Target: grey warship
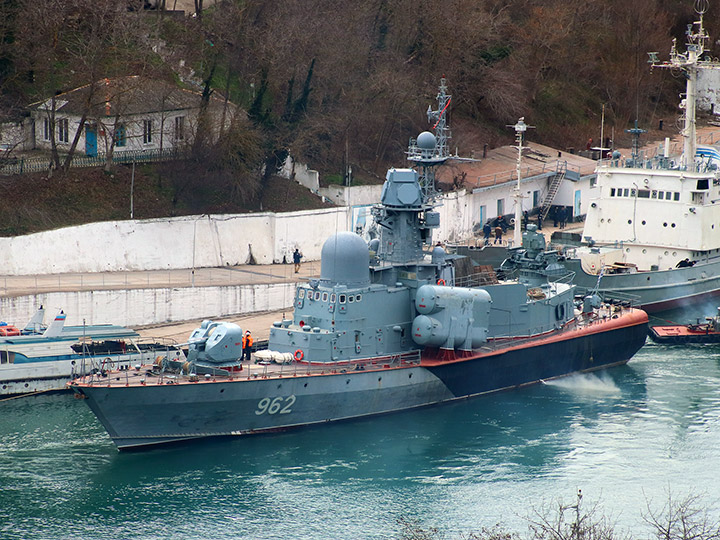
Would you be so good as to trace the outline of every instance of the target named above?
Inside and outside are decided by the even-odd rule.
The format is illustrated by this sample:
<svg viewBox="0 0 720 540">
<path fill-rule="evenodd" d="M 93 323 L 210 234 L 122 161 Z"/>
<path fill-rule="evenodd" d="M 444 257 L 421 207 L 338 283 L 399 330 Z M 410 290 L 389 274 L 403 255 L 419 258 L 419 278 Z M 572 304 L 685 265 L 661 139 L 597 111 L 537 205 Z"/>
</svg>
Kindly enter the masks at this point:
<svg viewBox="0 0 720 540">
<path fill-rule="evenodd" d="M 235 334 L 208 320 L 193 334 L 186 364 L 160 358 L 154 365 L 81 377 L 69 385 L 88 404 L 120 450 L 214 436 L 241 436 L 409 410 L 510 389 L 576 373 L 594 371 L 626 363 L 645 342 L 648 318 L 643 310 L 603 304 L 597 296 L 575 300 L 575 285 L 549 280 L 545 272 L 525 271 L 517 281 L 505 282 L 476 274 L 468 259 L 450 255 L 432 242 L 432 231 L 439 225 L 433 170 L 448 159 L 444 116 L 449 98 L 441 88 L 438 111 L 427 111 L 437 131 L 423 133 L 410 143 L 409 157 L 413 167 L 388 170 L 380 202 L 373 211 L 380 235 L 368 243 L 352 232 L 339 232 L 324 242 L 321 255 L 321 276 L 297 287 L 292 317 L 272 324 L 267 351 L 255 354 L 257 363 L 241 362 L 231 349 L 242 329 Z"/>
</svg>

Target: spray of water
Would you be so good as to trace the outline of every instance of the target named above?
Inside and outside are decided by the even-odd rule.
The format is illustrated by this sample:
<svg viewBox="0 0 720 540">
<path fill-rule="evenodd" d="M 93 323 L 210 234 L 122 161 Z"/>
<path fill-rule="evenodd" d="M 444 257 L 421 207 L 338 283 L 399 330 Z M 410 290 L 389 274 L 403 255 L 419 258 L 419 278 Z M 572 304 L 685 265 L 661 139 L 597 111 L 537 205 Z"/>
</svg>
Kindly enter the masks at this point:
<svg viewBox="0 0 720 540">
<path fill-rule="evenodd" d="M 620 393 L 620 389 L 612 378 L 606 372 L 598 374 L 579 374 L 548 381 L 542 381 L 545 385 L 552 386 L 577 393 L 590 394 L 616 395 Z"/>
</svg>

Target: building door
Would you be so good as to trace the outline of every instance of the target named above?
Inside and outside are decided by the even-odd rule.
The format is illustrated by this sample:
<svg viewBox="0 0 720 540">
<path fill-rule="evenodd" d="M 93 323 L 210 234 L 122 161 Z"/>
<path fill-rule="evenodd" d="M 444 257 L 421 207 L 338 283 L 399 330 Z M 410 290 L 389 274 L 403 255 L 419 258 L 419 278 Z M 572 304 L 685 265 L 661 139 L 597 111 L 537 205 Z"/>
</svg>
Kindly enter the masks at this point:
<svg viewBox="0 0 720 540">
<path fill-rule="evenodd" d="M 97 157 L 97 129 L 96 125 L 86 124 L 85 129 L 85 152 L 87 156 L 93 157 Z"/>
<path fill-rule="evenodd" d="M 478 223 L 483 224 L 485 223 L 486 217 L 486 208 L 485 204 L 480 206 L 479 215 L 479 219 Z"/>
</svg>

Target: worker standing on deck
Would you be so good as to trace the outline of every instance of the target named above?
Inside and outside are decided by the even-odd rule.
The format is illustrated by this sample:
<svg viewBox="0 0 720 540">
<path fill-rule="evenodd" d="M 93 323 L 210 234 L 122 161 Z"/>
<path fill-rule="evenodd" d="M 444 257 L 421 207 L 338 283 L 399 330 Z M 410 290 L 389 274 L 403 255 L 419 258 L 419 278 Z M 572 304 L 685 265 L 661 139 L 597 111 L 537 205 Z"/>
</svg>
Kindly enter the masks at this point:
<svg viewBox="0 0 720 540">
<path fill-rule="evenodd" d="M 242 339 L 243 361 L 250 361 L 251 357 L 252 347 L 253 343 L 253 339 L 250 331 L 248 329 Z"/>
</svg>

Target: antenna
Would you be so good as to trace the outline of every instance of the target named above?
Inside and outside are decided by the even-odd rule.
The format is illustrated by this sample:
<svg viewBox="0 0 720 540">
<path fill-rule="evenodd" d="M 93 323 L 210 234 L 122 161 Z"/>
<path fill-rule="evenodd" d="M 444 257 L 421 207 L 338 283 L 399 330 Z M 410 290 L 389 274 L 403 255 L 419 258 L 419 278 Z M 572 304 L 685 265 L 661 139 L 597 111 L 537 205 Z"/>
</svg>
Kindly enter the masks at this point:
<svg viewBox="0 0 720 540">
<path fill-rule="evenodd" d="M 703 15 L 707 11 L 709 4 L 708 0 L 695 0 L 694 8 L 698 16 L 698 20 L 687 26 L 686 35 L 686 49 L 684 53 L 678 50 L 676 41 L 673 37 L 669 61 L 659 62 L 657 52 L 648 53 L 651 66 L 669 69 L 678 69 L 684 72 L 686 79 L 686 94 L 683 107 L 684 126 L 681 132 L 683 139 L 683 154 L 679 164 L 682 169 L 692 171 L 696 170 L 695 158 L 696 152 L 696 108 L 698 71 L 706 69 L 720 69 L 720 63 L 709 59 L 703 59 L 709 37 L 703 26 Z"/>
<path fill-rule="evenodd" d="M 524 121 L 524 117 L 520 117 L 518 121 L 515 125 L 507 125 L 515 130 L 518 153 L 517 164 L 517 183 L 514 196 L 515 200 L 515 213 L 514 236 L 514 243 L 515 247 L 520 247 L 522 243 L 521 225 L 522 213 L 522 195 L 520 186 L 521 174 L 521 166 L 523 146 L 524 135 L 528 128 L 533 128 L 536 126 L 529 126 Z"/>
</svg>

